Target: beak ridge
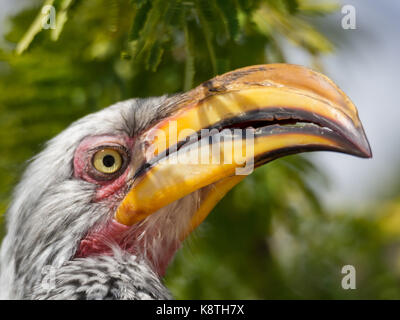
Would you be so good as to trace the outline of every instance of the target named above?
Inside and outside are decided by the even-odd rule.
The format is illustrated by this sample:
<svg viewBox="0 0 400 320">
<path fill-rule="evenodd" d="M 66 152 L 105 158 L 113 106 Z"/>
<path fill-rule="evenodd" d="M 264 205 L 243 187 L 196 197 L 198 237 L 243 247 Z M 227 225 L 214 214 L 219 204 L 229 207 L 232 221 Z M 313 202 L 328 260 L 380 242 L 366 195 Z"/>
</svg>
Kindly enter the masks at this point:
<svg viewBox="0 0 400 320">
<path fill-rule="evenodd" d="M 173 109 L 168 117 L 160 121 L 143 134 L 141 138 L 151 141 L 148 161 L 136 171 L 135 180 L 131 189 L 116 212 L 115 219 L 124 225 L 132 225 L 144 219 L 159 209 L 195 191 L 210 185 L 221 186 L 222 192 L 209 192 L 209 201 L 194 215 L 190 230 L 196 227 L 207 215 L 212 208 L 226 192 L 243 178 L 233 178 L 237 168 L 244 165 L 238 162 L 226 163 L 190 164 L 166 161 L 183 151 L 192 156 L 197 156 L 196 152 L 211 148 L 215 145 L 212 139 L 215 135 L 201 137 L 200 141 L 211 141 L 204 145 L 200 144 L 189 144 L 189 148 L 182 148 L 194 139 L 198 139 L 202 130 L 239 130 L 246 131 L 246 136 L 240 135 L 236 140 L 243 143 L 239 149 L 227 152 L 225 148 L 228 144 L 225 140 L 219 147 L 217 153 L 224 159 L 246 151 L 251 141 L 251 157 L 245 157 L 246 162 L 258 166 L 279 157 L 289 154 L 307 151 L 326 150 L 348 153 L 359 157 L 368 158 L 372 156 L 371 149 L 354 105 L 346 95 L 326 76 L 300 66 L 285 64 L 273 64 L 247 67 L 233 71 L 210 80 L 173 100 Z M 251 132 L 253 139 L 247 137 L 247 132 Z"/>
</svg>

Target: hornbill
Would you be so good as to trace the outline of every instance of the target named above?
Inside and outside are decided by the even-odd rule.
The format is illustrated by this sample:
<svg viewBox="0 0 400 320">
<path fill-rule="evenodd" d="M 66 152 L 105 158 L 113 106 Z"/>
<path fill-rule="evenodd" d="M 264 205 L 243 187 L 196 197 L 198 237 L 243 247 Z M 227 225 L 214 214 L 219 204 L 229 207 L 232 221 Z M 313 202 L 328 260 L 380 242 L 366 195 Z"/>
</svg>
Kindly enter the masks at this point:
<svg viewBox="0 0 400 320">
<path fill-rule="evenodd" d="M 237 172 L 249 163 L 256 167 L 285 155 L 308 151 L 324 150 L 341 152 L 367 158 L 371 156 L 371 151 L 355 107 L 348 97 L 326 76 L 301 66 L 286 64 L 272 64 L 246 67 L 216 77 L 185 93 L 173 95 L 123 101 L 80 119 L 47 143 L 45 149 L 31 160 L 19 184 L 14 191 L 13 200 L 7 212 L 7 233 L 2 243 L 0 259 L 0 296 L 7 299 L 166 299 L 172 297 L 161 281 L 169 263 L 185 238 L 204 220 L 216 204 L 229 190 L 247 175 Z M 210 162 L 172 161 L 179 153 L 191 156 L 210 148 L 205 158 Z M 221 141 L 215 153 L 216 137 L 223 131 L 231 133 L 233 142 L 242 141 L 242 147 L 230 149 L 225 147 L 230 139 Z M 244 145 L 252 140 L 251 154 L 243 156 Z M 234 156 L 240 153 L 247 162 L 237 160 Z M 220 161 L 213 161 L 216 153 Z"/>
</svg>

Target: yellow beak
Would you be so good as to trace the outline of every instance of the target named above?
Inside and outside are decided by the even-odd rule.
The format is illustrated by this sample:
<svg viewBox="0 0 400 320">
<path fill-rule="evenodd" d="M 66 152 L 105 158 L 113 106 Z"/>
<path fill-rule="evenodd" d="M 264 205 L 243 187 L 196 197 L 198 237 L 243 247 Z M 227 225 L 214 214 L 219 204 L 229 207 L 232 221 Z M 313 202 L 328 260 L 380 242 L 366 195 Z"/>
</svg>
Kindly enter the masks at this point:
<svg viewBox="0 0 400 320">
<path fill-rule="evenodd" d="M 145 152 L 146 162 L 135 173 L 131 189 L 121 203 L 115 214 L 115 219 L 125 225 L 133 225 L 165 206 L 193 192 L 209 185 L 214 186 L 204 190 L 200 207 L 193 216 L 184 237 L 200 224 L 223 196 L 256 167 L 284 155 L 308 151 L 326 150 L 346 153 L 362 157 L 371 157 L 371 151 L 355 107 L 346 95 L 329 79 L 323 75 L 300 66 L 285 64 L 273 64 L 247 67 L 233 71 L 217 77 L 184 94 L 174 108 L 174 112 L 143 133 L 140 139 L 148 141 Z"/>
</svg>

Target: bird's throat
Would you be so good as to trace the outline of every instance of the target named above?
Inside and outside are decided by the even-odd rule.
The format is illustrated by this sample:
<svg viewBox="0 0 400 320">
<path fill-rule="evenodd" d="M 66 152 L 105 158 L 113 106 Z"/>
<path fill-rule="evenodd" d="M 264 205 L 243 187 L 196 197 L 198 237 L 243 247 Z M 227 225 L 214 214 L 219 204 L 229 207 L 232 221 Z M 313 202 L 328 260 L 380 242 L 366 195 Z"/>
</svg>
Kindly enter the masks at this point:
<svg viewBox="0 0 400 320">
<path fill-rule="evenodd" d="M 95 231 L 90 232 L 81 240 L 77 251 L 74 258 L 85 258 L 95 256 L 107 255 L 112 256 L 116 250 L 121 250 L 133 255 L 139 256 L 149 263 L 150 267 L 162 278 L 165 274 L 166 270 L 175 253 L 179 248 L 181 244 L 177 242 L 172 244 L 170 243 L 160 243 L 157 250 L 147 244 L 154 239 L 153 235 L 144 233 L 143 230 L 137 229 L 123 225 L 114 220 L 103 227 Z"/>
</svg>

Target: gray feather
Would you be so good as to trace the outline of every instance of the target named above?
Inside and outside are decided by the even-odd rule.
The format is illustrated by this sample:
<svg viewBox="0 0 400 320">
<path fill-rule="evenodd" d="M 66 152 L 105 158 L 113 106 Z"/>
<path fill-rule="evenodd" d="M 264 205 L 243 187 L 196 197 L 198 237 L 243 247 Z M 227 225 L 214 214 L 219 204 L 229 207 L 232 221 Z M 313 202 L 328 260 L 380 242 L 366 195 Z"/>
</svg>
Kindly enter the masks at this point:
<svg viewBox="0 0 400 320">
<path fill-rule="evenodd" d="M 174 98 L 163 97 L 142 99 L 134 99 L 118 103 L 99 112 L 89 115 L 74 123 L 56 137 L 47 143 L 46 147 L 42 152 L 32 159 L 15 191 L 12 203 L 6 214 L 8 232 L 3 241 L 0 254 L 0 298 L 6 299 L 39 298 L 86 298 L 90 296 L 89 284 L 91 272 L 103 298 L 133 299 L 152 298 L 169 298 L 168 293 L 146 262 L 134 256 L 127 256 L 120 252 L 119 258 L 106 256 L 72 260 L 80 241 L 89 230 L 109 219 L 113 212 L 102 203 L 92 203 L 95 186 L 85 181 L 73 178 L 73 160 L 75 149 L 86 136 L 122 133 L 130 136 L 134 136 L 156 121 L 164 117 L 172 110 Z M 57 288 L 44 292 L 40 286 L 46 275 L 43 271 L 48 267 L 52 268 L 57 276 Z M 123 284 L 126 291 L 115 293 Z M 108 289 L 103 288 L 105 282 L 111 285 Z"/>
</svg>

